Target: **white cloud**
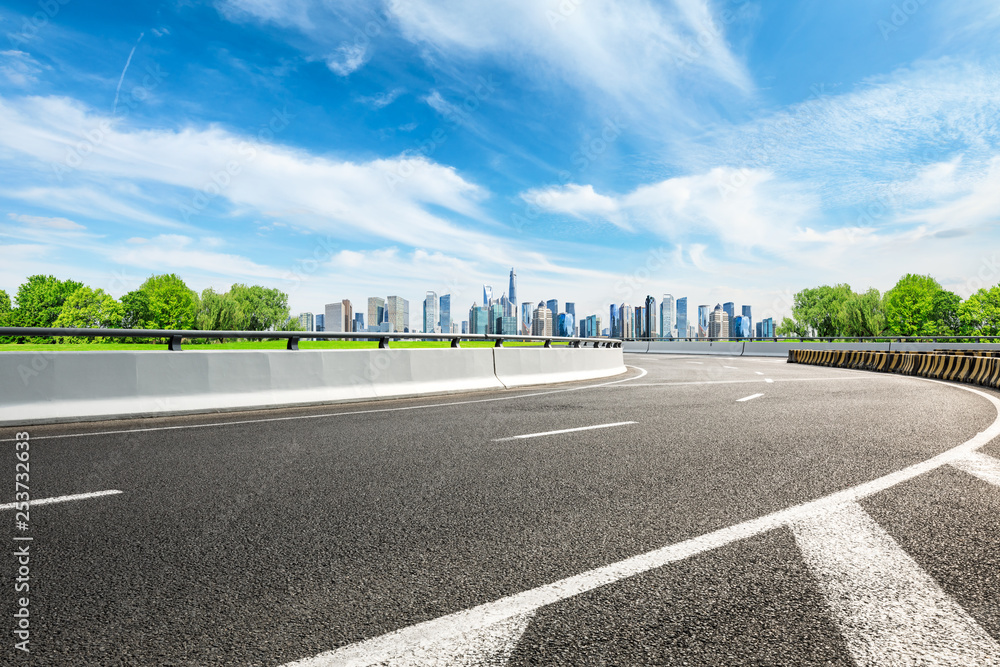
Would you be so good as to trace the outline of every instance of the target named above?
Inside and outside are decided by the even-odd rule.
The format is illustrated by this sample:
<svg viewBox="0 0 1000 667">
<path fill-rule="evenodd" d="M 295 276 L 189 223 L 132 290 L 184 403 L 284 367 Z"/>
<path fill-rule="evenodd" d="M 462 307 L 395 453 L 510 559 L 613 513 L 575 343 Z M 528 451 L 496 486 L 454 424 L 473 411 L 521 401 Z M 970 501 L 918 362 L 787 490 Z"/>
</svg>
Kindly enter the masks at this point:
<svg viewBox="0 0 1000 667">
<path fill-rule="evenodd" d="M 0 79 L 5 79 L 11 86 L 24 87 L 37 81 L 37 76 L 43 69 L 42 65 L 25 52 L 17 50 L 0 51 Z"/>
<path fill-rule="evenodd" d="M 235 254 L 217 252 L 210 248 L 218 247 L 218 243 L 204 243 L 188 236 L 163 234 L 149 239 L 131 238 L 126 245 L 104 247 L 103 253 L 109 261 L 122 265 L 145 269 L 155 267 L 156 273 L 193 271 L 225 277 L 229 279 L 248 278 L 280 279 L 286 275 L 285 271 L 262 265 Z"/>
<path fill-rule="evenodd" d="M 394 89 L 370 96 L 363 97 L 359 97 L 358 101 L 375 109 L 381 109 L 391 104 L 404 92 L 404 88 L 394 88 Z"/>
<path fill-rule="evenodd" d="M 554 213 L 566 214 L 579 218 L 599 216 L 620 224 L 620 216 L 615 215 L 620 211 L 621 206 L 614 198 L 596 193 L 591 185 L 568 184 L 561 188 L 536 189 L 530 190 L 521 195 L 524 200 Z"/>
<path fill-rule="evenodd" d="M 326 63 L 329 69 L 340 76 L 345 77 L 357 70 L 364 64 L 366 57 L 366 47 L 359 45 L 343 45 L 326 58 Z"/>
<path fill-rule="evenodd" d="M 8 217 L 16 222 L 22 223 L 31 227 L 57 230 L 64 231 L 81 231 L 86 229 L 85 226 L 62 217 L 47 217 L 8 213 Z"/>
</svg>

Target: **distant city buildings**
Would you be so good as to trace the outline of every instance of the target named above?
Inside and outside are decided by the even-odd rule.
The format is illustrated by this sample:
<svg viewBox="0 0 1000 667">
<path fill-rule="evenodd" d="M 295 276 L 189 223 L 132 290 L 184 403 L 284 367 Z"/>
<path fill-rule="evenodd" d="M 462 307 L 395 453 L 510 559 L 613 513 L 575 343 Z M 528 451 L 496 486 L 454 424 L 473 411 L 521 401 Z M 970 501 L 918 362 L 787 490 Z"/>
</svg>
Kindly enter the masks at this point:
<svg viewBox="0 0 1000 667">
<path fill-rule="evenodd" d="M 399 296 L 388 296 L 386 302 L 388 331 L 403 332 L 410 332 L 409 320 L 410 316 L 409 311 L 409 301 Z"/>
<path fill-rule="evenodd" d="M 307 313 L 301 313 L 298 317 L 298 323 L 302 330 L 311 332 L 314 331 L 314 317 L 313 313 L 305 312 Z"/>
<path fill-rule="evenodd" d="M 440 332 L 439 328 L 438 295 L 433 291 L 427 291 L 423 305 L 423 326 L 422 331 L 425 333 L 433 333 Z"/>
<path fill-rule="evenodd" d="M 674 329 L 674 297 L 670 294 L 664 294 L 660 304 L 660 336 L 663 338 L 672 338 Z"/>
<path fill-rule="evenodd" d="M 697 325 L 698 327 L 697 338 L 704 338 L 708 337 L 709 318 L 711 313 L 711 307 L 708 305 L 698 305 L 698 316 Z"/>
<path fill-rule="evenodd" d="M 339 303 L 325 304 L 325 330 L 329 332 L 349 332 L 353 330 L 353 313 L 351 303 L 349 299 L 344 299 Z"/>
<path fill-rule="evenodd" d="M 735 319 L 735 302 L 727 302 L 722 305 L 723 311 L 728 315 L 728 325 L 726 331 L 721 335 L 727 337 L 733 337 L 734 333 Z"/>
<path fill-rule="evenodd" d="M 325 314 L 316 314 L 314 318 L 314 324 L 316 332 L 321 332 L 325 331 L 325 325 L 324 327 L 325 319 Z"/>
<path fill-rule="evenodd" d="M 439 302 L 439 330 L 443 333 L 453 333 L 453 327 L 451 312 L 451 294 L 445 294 L 440 297 Z"/>
<path fill-rule="evenodd" d="M 552 336 L 552 321 L 551 312 L 544 302 L 540 302 L 532 313 L 531 321 L 532 325 L 531 335 L 536 336 Z"/>
<path fill-rule="evenodd" d="M 676 328 L 680 338 L 690 337 L 688 318 L 688 301 L 687 297 L 683 297 L 676 300 Z"/>
<path fill-rule="evenodd" d="M 521 318 L 520 329 L 522 335 L 531 335 L 532 311 L 532 302 L 521 302 Z"/>
<path fill-rule="evenodd" d="M 722 306 L 717 304 L 717 305 L 710 314 L 709 321 L 708 338 L 725 338 L 730 337 L 729 318 L 728 312 L 724 310 Z"/>
</svg>

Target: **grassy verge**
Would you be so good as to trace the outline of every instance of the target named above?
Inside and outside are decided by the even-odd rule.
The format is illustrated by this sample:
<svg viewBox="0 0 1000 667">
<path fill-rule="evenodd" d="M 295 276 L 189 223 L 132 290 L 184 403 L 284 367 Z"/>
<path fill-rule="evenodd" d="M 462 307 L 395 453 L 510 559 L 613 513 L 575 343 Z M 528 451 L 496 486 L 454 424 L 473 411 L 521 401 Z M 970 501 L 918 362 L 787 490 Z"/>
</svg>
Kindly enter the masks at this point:
<svg viewBox="0 0 1000 667">
<path fill-rule="evenodd" d="M 0 352 L 9 351 L 33 351 L 48 352 L 71 351 L 162 351 L 167 349 L 166 343 L 154 344 L 84 343 L 76 344 L 39 344 L 35 343 L 17 344 L 0 344 Z M 184 342 L 183 347 L 187 350 L 280 350 L 285 349 L 287 344 L 285 340 L 270 340 L 268 341 L 229 341 L 222 343 L 215 341 L 208 343 L 192 343 Z M 378 347 L 377 341 L 310 341 L 300 340 L 299 345 L 300 350 L 349 349 L 373 349 Z M 450 341 L 407 341 L 390 341 L 391 349 L 434 348 L 450 348 Z M 479 348 L 492 347 L 495 343 L 487 341 L 462 341 L 461 346 L 467 348 Z M 542 346 L 540 342 L 505 342 L 505 347 L 526 346 Z"/>
</svg>

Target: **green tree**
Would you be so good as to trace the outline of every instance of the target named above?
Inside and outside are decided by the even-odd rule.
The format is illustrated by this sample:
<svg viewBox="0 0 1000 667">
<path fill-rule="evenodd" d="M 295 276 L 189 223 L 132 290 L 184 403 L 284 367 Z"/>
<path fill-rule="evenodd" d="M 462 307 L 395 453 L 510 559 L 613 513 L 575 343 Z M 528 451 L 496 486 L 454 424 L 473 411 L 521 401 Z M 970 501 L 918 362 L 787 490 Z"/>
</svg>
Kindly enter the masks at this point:
<svg viewBox="0 0 1000 667">
<path fill-rule="evenodd" d="M 795 337 L 800 338 L 806 336 L 806 325 L 788 317 L 784 317 L 781 323 L 775 329 L 776 336 L 789 337 Z"/>
<path fill-rule="evenodd" d="M 189 329 L 193 327 L 198 305 L 198 295 L 174 274 L 163 274 L 149 277 L 141 286 L 138 291 L 143 293 L 143 297 L 137 297 L 128 300 L 127 307 L 130 311 L 129 322 L 140 321 L 144 324 L 137 328 L 174 329 Z"/>
<path fill-rule="evenodd" d="M 121 304 L 101 289 L 94 290 L 83 285 L 66 299 L 61 312 L 53 325 L 60 328 L 120 328 L 123 310 Z M 82 337 L 60 337 L 57 342 L 80 343 L 88 343 L 105 342 L 105 337 L 86 338 Z"/>
<path fill-rule="evenodd" d="M 240 329 L 248 331 L 263 331 L 282 326 L 289 316 L 288 301 L 288 295 L 277 289 L 268 289 L 257 285 L 251 286 L 240 284 L 234 284 L 227 295 L 236 301 L 242 313 L 242 318 L 240 322 Z"/>
<path fill-rule="evenodd" d="M 19 286 L 16 299 L 16 306 L 10 314 L 10 322 L 12 326 L 23 327 L 52 327 L 58 317 L 67 298 L 84 284 L 71 280 L 62 281 L 53 276 L 35 275 L 30 277 Z M 50 338 L 34 337 L 17 337 L 17 342 L 47 343 L 55 342 Z"/>
<path fill-rule="evenodd" d="M 240 303 L 229 293 L 218 294 L 212 288 L 207 288 L 202 292 L 198 312 L 195 319 L 195 328 L 202 330 L 210 330 L 229 331 L 242 330 L 244 315 Z"/>
<path fill-rule="evenodd" d="M 963 329 L 969 335 L 1000 336 L 1000 285 L 987 289 L 983 288 L 979 290 L 958 306 L 958 314 Z"/>
<path fill-rule="evenodd" d="M 877 336 L 885 333 L 886 321 L 882 297 L 877 289 L 871 287 L 866 293 L 854 293 L 842 303 L 836 317 L 838 330 L 843 335 L 852 337 Z"/>
<path fill-rule="evenodd" d="M 934 335 L 953 335 L 959 333 L 960 325 L 958 310 L 961 299 L 956 294 L 947 291 L 931 276 L 907 274 L 890 290 L 884 296 L 886 323 L 889 333 L 903 336 Z"/>
<path fill-rule="evenodd" d="M 849 285 L 841 284 L 832 287 L 827 285 L 805 289 L 795 295 L 793 305 L 792 314 L 799 326 L 803 325 L 815 332 L 816 336 L 827 337 L 844 335 L 838 326 L 838 314 L 843 309 L 844 305 L 854 294 Z"/>
<path fill-rule="evenodd" d="M 12 313 L 11 300 L 6 291 L 0 289 L 0 326 L 12 326 Z M 4 336 L 0 336 L 0 343 L 6 343 L 14 341 L 13 337 Z"/>
</svg>

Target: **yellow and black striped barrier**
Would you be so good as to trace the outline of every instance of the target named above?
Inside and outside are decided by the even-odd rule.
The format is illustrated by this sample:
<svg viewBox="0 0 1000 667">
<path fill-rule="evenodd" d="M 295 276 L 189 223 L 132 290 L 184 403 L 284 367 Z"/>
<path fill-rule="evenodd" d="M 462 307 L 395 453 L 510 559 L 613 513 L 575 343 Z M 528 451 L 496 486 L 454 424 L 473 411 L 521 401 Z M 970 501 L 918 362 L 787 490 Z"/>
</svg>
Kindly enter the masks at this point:
<svg viewBox="0 0 1000 667">
<path fill-rule="evenodd" d="M 854 350 L 794 350 L 789 350 L 788 363 L 794 363 L 902 374 L 967 383 L 993 388 L 1000 388 L 1000 352 L 979 350 L 949 350 L 885 352 Z"/>
</svg>

